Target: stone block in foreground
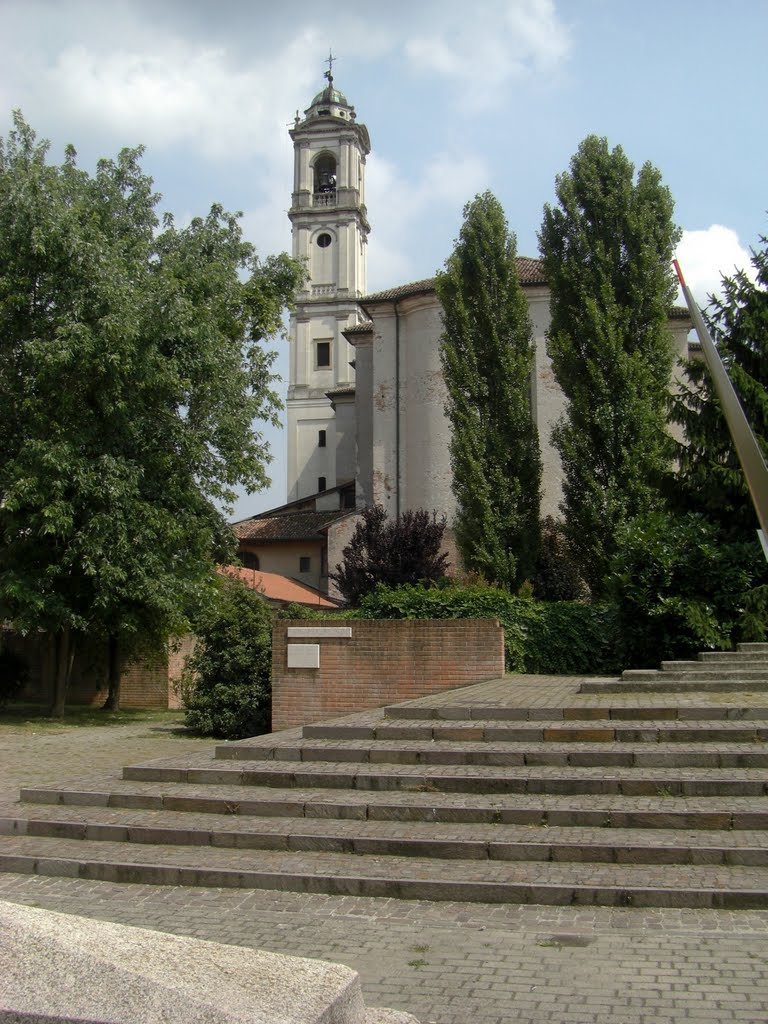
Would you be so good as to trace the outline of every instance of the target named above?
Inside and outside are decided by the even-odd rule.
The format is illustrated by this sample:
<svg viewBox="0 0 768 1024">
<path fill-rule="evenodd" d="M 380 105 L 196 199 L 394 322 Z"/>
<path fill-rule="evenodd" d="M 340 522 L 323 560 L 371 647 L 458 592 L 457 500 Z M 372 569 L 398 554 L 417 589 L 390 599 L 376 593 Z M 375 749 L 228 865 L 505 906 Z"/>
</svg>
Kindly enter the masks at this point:
<svg viewBox="0 0 768 1024">
<path fill-rule="evenodd" d="M 146 930 L 0 902 L 0 1023 L 9 1024 L 56 1024 L 65 1020 L 74 1024 L 249 1024 L 418 1024 L 411 1015 L 397 1011 L 365 1009 L 358 973 L 347 967 L 318 960 L 304 959 Z"/>
</svg>

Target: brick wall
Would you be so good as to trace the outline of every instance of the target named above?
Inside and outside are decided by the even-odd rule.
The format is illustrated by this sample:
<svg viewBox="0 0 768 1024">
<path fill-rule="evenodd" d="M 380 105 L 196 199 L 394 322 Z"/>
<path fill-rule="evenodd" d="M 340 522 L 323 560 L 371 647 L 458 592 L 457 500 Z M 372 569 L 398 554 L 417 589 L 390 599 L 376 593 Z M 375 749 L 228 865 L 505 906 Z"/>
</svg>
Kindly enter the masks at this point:
<svg viewBox="0 0 768 1024">
<path fill-rule="evenodd" d="M 275 621 L 273 631 L 272 670 L 273 674 L 272 731 L 332 718 L 498 677 L 504 674 L 504 651 L 503 630 L 496 620 L 330 620 L 324 621 Z M 287 668 L 287 647 L 289 643 L 319 644 L 321 665 L 317 669 Z M 289 627 L 349 626 L 352 632 L 351 638 L 288 638 Z"/>
<path fill-rule="evenodd" d="M 124 667 L 121 678 L 120 707 L 139 708 L 178 709 L 180 705 L 178 685 L 186 658 L 194 651 L 195 638 L 191 634 L 172 642 L 168 653 L 147 654 Z M 71 682 L 67 697 L 67 704 L 101 706 L 107 696 L 107 651 L 105 642 L 90 641 L 76 648 Z M 44 688 L 43 678 L 47 649 L 47 637 L 37 632 L 24 637 L 8 632 L 3 640 L 24 659 L 29 669 L 30 678 L 21 699 L 44 704 L 50 699 Z"/>
</svg>

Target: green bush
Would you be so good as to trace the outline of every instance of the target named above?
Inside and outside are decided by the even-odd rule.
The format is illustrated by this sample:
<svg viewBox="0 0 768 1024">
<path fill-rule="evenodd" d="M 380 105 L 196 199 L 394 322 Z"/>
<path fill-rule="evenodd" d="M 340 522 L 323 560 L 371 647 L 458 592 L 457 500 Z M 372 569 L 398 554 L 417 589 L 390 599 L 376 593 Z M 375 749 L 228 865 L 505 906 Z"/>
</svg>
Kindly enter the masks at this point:
<svg viewBox="0 0 768 1024">
<path fill-rule="evenodd" d="M 608 607 L 565 602 L 547 603 L 514 596 L 505 590 L 485 584 L 473 584 L 468 586 L 453 585 L 441 588 L 425 588 L 413 584 L 392 589 L 381 586 L 361 602 L 358 613 L 361 618 L 492 618 L 500 620 L 505 632 L 505 660 L 508 671 L 548 674 L 604 674 L 619 671 L 616 617 Z"/>
<path fill-rule="evenodd" d="M 623 532 L 609 582 L 610 591 L 617 606 L 624 661 L 635 666 L 657 666 L 663 658 L 687 658 L 704 649 L 728 649 L 735 639 L 740 639 L 749 615 L 749 596 L 759 568 L 759 551 L 756 541 L 752 552 L 749 545 L 725 542 L 714 525 L 701 515 L 692 513 L 676 516 L 663 513 L 650 513 L 634 520 Z M 752 590 L 756 607 L 760 605 L 760 590 Z"/>
<path fill-rule="evenodd" d="M 233 739 L 269 732 L 271 715 L 271 610 L 261 596 L 234 579 L 222 580 L 218 602 L 195 624 L 197 646 L 188 662 L 182 685 L 182 700 L 185 710 L 185 725 L 197 734 Z"/>
</svg>

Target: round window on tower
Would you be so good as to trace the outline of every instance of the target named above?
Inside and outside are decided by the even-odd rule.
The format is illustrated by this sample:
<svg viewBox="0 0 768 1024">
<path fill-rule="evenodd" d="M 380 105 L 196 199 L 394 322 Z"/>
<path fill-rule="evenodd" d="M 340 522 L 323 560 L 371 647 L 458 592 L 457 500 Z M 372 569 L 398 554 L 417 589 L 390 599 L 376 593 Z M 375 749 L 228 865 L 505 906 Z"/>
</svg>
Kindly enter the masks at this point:
<svg viewBox="0 0 768 1024">
<path fill-rule="evenodd" d="M 318 247 L 325 248 L 331 245 L 332 239 L 331 235 L 327 233 L 321 233 L 316 239 Z"/>
</svg>

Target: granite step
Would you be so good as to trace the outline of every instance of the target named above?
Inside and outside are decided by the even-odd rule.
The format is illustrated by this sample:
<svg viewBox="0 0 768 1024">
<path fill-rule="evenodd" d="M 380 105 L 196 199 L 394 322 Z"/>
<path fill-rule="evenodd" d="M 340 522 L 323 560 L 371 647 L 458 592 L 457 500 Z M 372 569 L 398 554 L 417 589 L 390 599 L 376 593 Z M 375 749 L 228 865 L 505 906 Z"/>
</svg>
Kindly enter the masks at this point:
<svg viewBox="0 0 768 1024">
<path fill-rule="evenodd" d="M 716 769 L 660 768 L 629 768 L 534 766 L 432 765 L 359 764 L 352 762 L 317 761 L 280 763 L 252 760 L 232 762 L 218 761 L 215 766 L 173 767 L 166 764 L 151 764 L 126 767 L 123 771 L 123 779 L 156 782 L 186 782 L 199 784 L 252 785 L 264 786 L 396 791 L 420 789 L 433 792 L 593 794 L 713 796 L 717 795 L 760 796 L 768 794 L 768 771 L 749 768 Z"/>
<path fill-rule="evenodd" d="M 714 693 L 743 692 L 745 688 L 745 683 L 739 680 L 724 681 L 720 679 L 708 681 L 669 680 L 664 673 L 655 672 L 646 677 L 629 682 L 615 679 L 591 680 L 581 683 L 579 693 L 593 695 L 602 694 L 674 694 L 682 696 L 695 693 Z M 751 680 L 749 684 L 750 691 L 756 694 L 768 692 L 768 679 L 763 680 Z"/>
<path fill-rule="evenodd" d="M 376 725 L 381 729 L 405 722 L 450 722 L 454 724 L 471 721 L 524 723 L 545 721 L 555 723 L 593 721 L 597 719 L 629 721 L 732 720 L 743 718 L 768 719 L 768 701 L 740 682 L 734 691 L 719 685 L 707 697 L 674 699 L 670 697 L 643 704 L 635 695 L 635 687 L 614 678 L 585 680 L 581 685 L 579 695 L 594 693 L 576 705 L 563 707 L 486 705 L 468 702 L 422 699 L 385 707 L 383 711 L 384 721 L 377 720 Z M 347 722 L 341 720 L 304 726 L 303 735 L 316 735 L 315 730 L 332 728 L 338 725 L 355 725 L 362 730 L 372 725 L 366 716 L 350 716 Z M 654 673 L 648 677 L 647 682 L 667 681 L 665 673 Z M 623 694 L 624 700 L 612 700 L 614 694 Z M 693 694 L 700 688 L 696 685 L 688 688 Z"/>
<path fill-rule="evenodd" d="M 768 907 L 768 869 L 750 866 L 586 863 L 476 860 L 472 861 L 416 857 L 352 856 L 338 853 L 237 850 L 200 846 L 194 848 L 67 839 L 49 839 L 43 851 L 40 839 L 25 836 L 6 838 L 0 848 L 0 871 L 150 885 L 228 887 L 411 899 L 599 906 L 758 908 Z"/>
<path fill-rule="evenodd" d="M 764 831 L 687 831 L 682 835 L 674 830 L 620 829 L 565 826 L 548 828 L 499 823 L 445 823 L 380 820 L 255 818 L 135 809 L 128 814 L 110 808 L 35 807 L 0 817 L 0 836 L 12 836 L 169 846 L 208 846 L 244 850 L 275 850 L 289 852 L 332 852 L 358 855 L 434 857 L 443 859 L 660 864 L 687 864 L 768 866 L 768 833 Z M 48 845 L 40 842 L 40 852 L 44 855 Z"/>
<path fill-rule="evenodd" d="M 575 734 L 570 742 L 555 742 L 545 733 L 542 742 L 515 742 L 427 740 L 364 740 L 360 739 L 308 740 L 270 746 L 251 746 L 235 744 L 217 750 L 218 761 L 328 762 L 427 765 L 522 766 L 578 766 L 712 768 L 768 768 L 768 745 L 756 730 L 735 730 L 727 735 L 728 743 L 722 742 L 724 731 L 719 729 L 716 736 L 685 730 L 685 736 L 674 736 L 675 743 L 666 742 L 668 730 L 633 732 L 625 737 L 620 729 L 610 742 L 614 729 Z M 689 742 L 692 737 L 705 742 Z"/>
<path fill-rule="evenodd" d="M 764 681 L 766 677 L 766 666 L 744 667 L 736 665 L 725 665 L 715 664 L 710 667 L 704 662 L 690 662 L 690 668 L 665 668 L 661 670 L 647 669 L 638 669 L 626 670 L 621 674 L 624 681 L 641 680 L 648 678 L 651 673 L 657 673 L 667 679 L 679 681 L 686 680 L 694 680 L 741 681 L 748 685 L 751 681 Z"/>
<path fill-rule="evenodd" d="M 340 798 L 331 791 L 308 788 L 289 789 L 176 783 L 169 785 L 111 780 L 82 781 L 67 787 L 49 786 L 27 787 L 21 790 L 23 805 L 36 805 L 33 810 L 25 806 L 25 813 L 39 813 L 40 804 L 54 813 L 62 809 L 107 808 L 118 811 L 149 809 L 156 811 L 222 815 L 229 821 L 249 817 L 281 817 L 315 819 L 343 819 L 355 822 L 378 821 L 528 825 L 553 827 L 715 830 L 738 832 L 768 828 L 768 797 L 675 797 L 657 793 L 650 796 L 632 796 L 605 794 L 590 796 L 562 796 L 542 794 L 489 795 L 483 794 L 437 793 L 425 790 L 388 792 L 346 790 Z M 19 804 L 2 809 L 7 818 L 19 813 Z"/>
<path fill-rule="evenodd" d="M 362 716 L 303 726 L 301 739 L 369 739 L 468 740 L 476 739 L 515 740 L 517 731 L 525 728 L 540 729 L 558 729 L 667 728 L 674 729 L 677 723 L 693 728 L 711 729 L 723 725 L 729 729 L 732 723 L 749 723 L 750 728 L 768 725 L 768 707 L 723 703 L 706 707 L 680 704 L 667 707 L 605 707 L 598 705 L 585 705 L 575 714 L 568 708 L 554 715 L 551 708 L 537 709 L 522 709 L 526 717 L 494 716 L 491 708 L 487 717 L 480 717 L 479 709 L 471 715 L 451 719 L 433 714 L 423 717 L 389 715 L 385 719 Z M 252 745 L 253 737 L 217 746 L 217 751 L 224 751 Z"/>
<path fill-rule="evenodd" d="M 731 671 L 753 670 L 765 674 L 768 669 L 768 655 L 724 652 L 706 652 L 701 654 L 695 659 L 664 660 L 660 664 L 660 671 L 704 671 L 716 673 L 724 669 Z"/>
<path fill-rule="evenodd" d="M 764 645 L 765 651 L 740 650 L 736 651 L 709 651 L 698 653 L 697 662 L 731 664 L 738 665 L 751 662 L 757 665 L 768 665 L 768 645 Z"/>
</svg>

